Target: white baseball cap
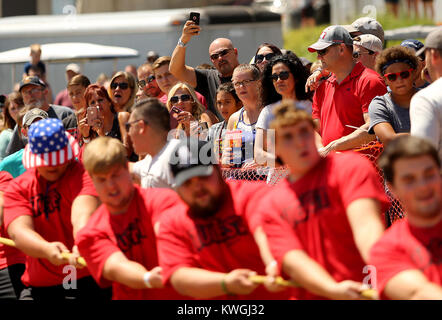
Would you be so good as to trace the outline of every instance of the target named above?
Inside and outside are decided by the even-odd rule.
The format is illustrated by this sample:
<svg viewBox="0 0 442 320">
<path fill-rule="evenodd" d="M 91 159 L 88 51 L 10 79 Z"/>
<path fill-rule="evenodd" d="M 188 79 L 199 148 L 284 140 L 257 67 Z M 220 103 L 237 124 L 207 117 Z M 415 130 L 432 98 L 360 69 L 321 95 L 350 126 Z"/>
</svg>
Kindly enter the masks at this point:
<svg viewBox="0 0 442 320">
<path fill-rule="evenodd" d="M 82 73 L 80 68 L 77 64 L 73 63 L 72 63 L 68 65 L 67 65 L 65 69 L 65 71 L 69 71 L 69 70 L 74 72 L 78 74 Z"/>
<path fill-rule="evenodd" d="M 379 38 L 371 34 L 363 34 L 358 36 L 353 39 L 353 44 L 358 45 L 367 49 L 378 53 L 382 52 L 383 49 L 382 42 Z"/>
</svg>

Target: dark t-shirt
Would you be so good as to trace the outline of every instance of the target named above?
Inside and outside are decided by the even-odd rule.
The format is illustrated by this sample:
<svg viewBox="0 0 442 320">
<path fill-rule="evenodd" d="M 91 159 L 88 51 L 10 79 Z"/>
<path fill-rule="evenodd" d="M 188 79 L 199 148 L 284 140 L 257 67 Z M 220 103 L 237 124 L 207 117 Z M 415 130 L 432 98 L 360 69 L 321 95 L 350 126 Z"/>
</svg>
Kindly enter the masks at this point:
<svg viewBox="0 0 442 320">
<path fill-rule="evenodd" d="M 224 119 L 218 110 L 216 106 L 216 91 L 219 85 L 222 83 L 231 81 L 231 77 L 221 77 L 217 70 L 195 69 L 195 71 L 197 82 L 197 86 L 195 87 L 195 91 L 199 92 L 206 98 L 207 102 L 208 109 L 214 113 L 221 121 Z"/>
</svg>

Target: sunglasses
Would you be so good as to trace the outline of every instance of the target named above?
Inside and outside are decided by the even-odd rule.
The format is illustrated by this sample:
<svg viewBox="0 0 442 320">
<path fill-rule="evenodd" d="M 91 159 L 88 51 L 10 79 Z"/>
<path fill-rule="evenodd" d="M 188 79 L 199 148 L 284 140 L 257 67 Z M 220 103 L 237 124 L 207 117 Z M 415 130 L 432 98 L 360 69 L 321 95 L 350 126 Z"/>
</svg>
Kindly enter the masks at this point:
<svg viewBox="0 0 442 320">
<path fill-rule="evenodd" d="M 249 79 L 245 80 L 236 82 L 233 83 L 234 88 L 238 88 L 242 86 L 246 86 L 250 83 L 256 80 L 253 79 Z"/>
<path fill-rule="evenodd" d="M 115 82 L 110 85 L 111 90 L 112 89 L 118 89 L 116 88 L 120 87 L 120 89 L 125 90 L 129 88 L 129 84 L 126 82 L 119 83 Z"/>
<path fill-rule="evenodd" d="M 326 48 L 321 50 L 317 50 L 316 52 L 319 56 L 323 56 L 327 54 L 329 50 L 330 49 L 335 46 L 340 44 L 334 44 L 330 45 L 330 46 Z"/>
<path fill-rule="evenodd" d="M 148 124 L 148 122 L 142 119 L 136 119 L 138 120 L 129 121 L 131 122 L 126 122 L 125 125 L 126 132 L 128 132 L 130 129 L 131 125 L 141 120 L 142 121 L 146 124 Z"/>
<path fill-rule="evenodd" d="M 273 53 L 269 53 L 265 55 L 263 55 L 259 54 L 255 56 L 255 63 L 260 63 L 265 60 L 268 61 L 274 57 L 276 55 Z"/>
<path fill-rule="evenodd" d="M 289 78 L 290 73 L 287 71 L 283 71 L 278 74 L 275 74 L 277 73 L 271 75 L 270 78 L 275 82 L 279 80 L 277 79 L 286 80 Z"/>
<path fill-rule="evenodd" d="M 220 57 L 222 57 L 228 54 L 232 49 L 225 49 L 223 50 L 218 53 L 217 53 L 210 55 L 210 59 L 212 60 L 216 60 Z"/>
<path fill-rule="evenodd" d="M 353 52 L 353 54 L 352 54 L 354 59 L 358 59 L 363 53 L 366 53 L 371 56 L 372 55 L 376 54 L 375 53 L 374 51 L 367 49 L 367 51 L 365 52 Z"/>
<path fill-rule="evenodd" d="M 184 94 L 180 96 L 174 96 L 170 98 L 170 102 L 173 104 L 179 103 L 177 102 L 180 101 L 184 102 L 191 101 L 192 98 L 191 95 L 187 94 Z"/>
<path fill-rule="evenodd" d="M 406 79 L 410 77 L 411 73 L 414 69 L 410 68 L 410 69 L 403 71 L 395 73 L 391 73 L 385 74 L 384 75 L 388 80 L 393 82 L 397 80 L 397 79 L 399 75 L 401 79 Z"/>
<path fill-rule="evenodd" d="M 137 82 L 138 85 L 140 89 L 144 87 L 149 83 L 151 83 L 154 79 L 155 81 L 155 77 L 154 75 L 150 75 L 150 76 L 145 79 L 147 80 L 141 80 Z"/>
</svg>

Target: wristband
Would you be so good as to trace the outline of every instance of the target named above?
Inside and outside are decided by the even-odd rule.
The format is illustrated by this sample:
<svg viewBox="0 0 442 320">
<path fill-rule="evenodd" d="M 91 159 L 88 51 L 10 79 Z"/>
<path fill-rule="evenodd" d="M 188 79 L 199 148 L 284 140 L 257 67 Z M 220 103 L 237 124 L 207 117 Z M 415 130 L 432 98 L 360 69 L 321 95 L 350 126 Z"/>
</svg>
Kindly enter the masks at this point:
<svg viewBox="0 0 442 320">
<path fill-rule="evenodd" d="M 151 286 L 150 281 L 151 272 L 146 272 L 143 277 L 144 282 L 147 288 L 150 288 L 148 289 L 152 288 L 152 284 Z"/>
<path fill-rule="evenodd" d="M 177 45 L 178 46 L 184 48 L 186 47 L 187 43 L 182 42 L 181 39 L 179 39 Z"/>
<path fill-rule="evenodd" d="M 89 137 L 85 138 L 87 137 L 83 137 L 83 142 L 86 143 L 90 143 L 91 142 L 90 137 L 89 135 Z"/>
<path fill-rule="evenodd" d="M 270 267 L 271 265 L 271 267 L 279 265 L 278 264 L 276 260 L 272 260 L 272 261 L 268 263 L 266 267 Z"/>
<path fill-rule="evenodd" d="M 221 282 L 221 286 L 224 293 L 228 295 L 236 295 L 228 291 L 225 281 L 225 277 L 224 277 Z"/>
</svg>

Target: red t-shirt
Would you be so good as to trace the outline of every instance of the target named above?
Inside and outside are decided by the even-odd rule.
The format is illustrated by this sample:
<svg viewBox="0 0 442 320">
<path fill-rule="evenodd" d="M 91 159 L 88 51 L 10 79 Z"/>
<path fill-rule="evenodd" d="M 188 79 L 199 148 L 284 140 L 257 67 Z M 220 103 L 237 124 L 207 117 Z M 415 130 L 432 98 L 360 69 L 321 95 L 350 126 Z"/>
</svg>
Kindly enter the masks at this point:
<svg viewBox="0 0 442 320">
<path fill-rule="evenodd" d="M 362 281 L 364 277 L 363 270 L 365 264 L 356 246 L 346 212 L 348 205 L 357 199 L 372 198 L 380 201 L 383 210 L 388 209 L 388 199 L 379 181 L 377 173 L 369 160 L 353 152 L 348 152 L 339 154 L 331 154 L 322 160 L 298 181 L 291 183 L 286 179 L 279 183 L 259 204 L 259 209 L 263 216 L 263 227 L 269 241 L 271 250 L 280 267 L 286 253 L 292 250 L 302 249 L 313 259 L 325 268 L 336 281 L 351 280 Z M 295 298 L 304 299 L 321 299 L 301 288 L 293 292 Z"/>
<path fill-rule="evenodd" d="M 134 195 L 128 209 L 125 213 L 117 215 L 110 214 L 107 208 L 104 204 L 99 207 L 83 229 L 78 232 L 76 242 L 82 255 L 86 260 L 89 269 L 96 282 L 103 286 L 110 282 L 102 277 L 103 270 L 106 260 L 114 253 L 120 251 L 130 260 L 140 263 L 148 270 L 158 266 L 158 259 L 154 226 L 163 211 L 173 207 L 179 199 L 174 191 L 167 189 L 141 189 L 135 185 Z M 172 288 L 156 289 L 133 289 L 117 282 L 113 282 L 113 300 L 137 300 L 182 299 Z"/>
<path fill-rule="evenodd" d="M 12 265 L 19 263 L 25 263 L 26 258 L 24 254 L 20 251 L 14 248 L 0 243 L 0 270 Z M 0 171 L 0 191 L 5 192 L 9 183 L 13 178 L 11 174 L 5 171 Z M 9 238 L 7 234 L 2 221 L 1 220 L 0 233 L 0 237 Z"/>
<path fill-rule="evenodd" d="M 170 284 L 170 278 L 175 271 L 183 267 L 199 268 L 211 271 L 227 273 L 235 269 L 244 268 L 254 270 L 260 275 L 265 275 L 265 267 L 262 261 L 252 233 L 259 224 L 259 218 L 257 214 L 257 200 L 270 190 L 265 184 L 254 182 L 227 181 L 228 191 L 222 207 L 216 214 L 207 218 L 197 218 L 192 216 L 187 205 L 182 202 L 180 206 L 169 211 L 162 216 L 158 240 L 158 245 L 160 265 L 163 269 L 164 284 Z M 259 286 L 248 296 L 223 296 L 217 298 L 224 299 L 289 299 L 289 294 L 288 290 L 281 293 L 270 293 L 263 286 Z"/>
<path fill-rule="evenodd" d="M 23 174 L 10 182 L 9 186 L 4 195 L 5 202 L 4 213 L 5 228 L 7 229 L 10 223 L 20 216 L 27 215 L 32 217 L 35 231 L 41 235 L 48 242 L 58 241 L 63 243 L 70 251 L 74 245 L 73 232 L 71 221 L 71 204 L 78 195 L 92 195 L 97 196 L 93 183 L 81 164 L 73 160 L 63 175 L 57 182 L 50 183 L 43 178 L 35 168 L 28 170 Z M 26 269 L 22 277 L 22 281 L 25 285 L 38 287 L 60 285 L 67 274 L 63 272 L 63 265 L 57 267 L 45 259 L 34 258 L 27 256 Z M 77 278 L 79 279 L 90 274 L 86 268 L 77 269 Z"/>
<path fill-rule="evenodd" d="M 422 271 L 429 281 L 442 286 L 442 221 L 432 227 L 426 228 L 420 228 L 410 225 L 409 220 L 406 218 L 396 222 L 386 231 L 382 237 L 372 248 L 370 252 L 370 263 L 376 267 L 377 281 L 377 289 L 381 293 L 381 297 L 386 298 L 383 292 L 388 281 L 393 277 L 399 273 L 406 270 L 416 269 Z"/>
<path fill-rule="evenodd" d="M 387 91 L 385 84 L 380 77 L 371 70 L 365 68 L 359 61 L 348 76 L 339 84 L 334 75 L 322 83 L 320 87 L 316 90 L 313 98 L 312 111 L 312 118 L 320 120 L 320 134 L 322 138 L 322 142 L 324 146 L 335 140 L 352 133 L 355 129 L 345 126 L 348 125 L 359 127 L 365 123 L 363 114 L 368 112 L 368 108 L 370 103 L 374 97 L 384 95 Z"/>
</svg>

